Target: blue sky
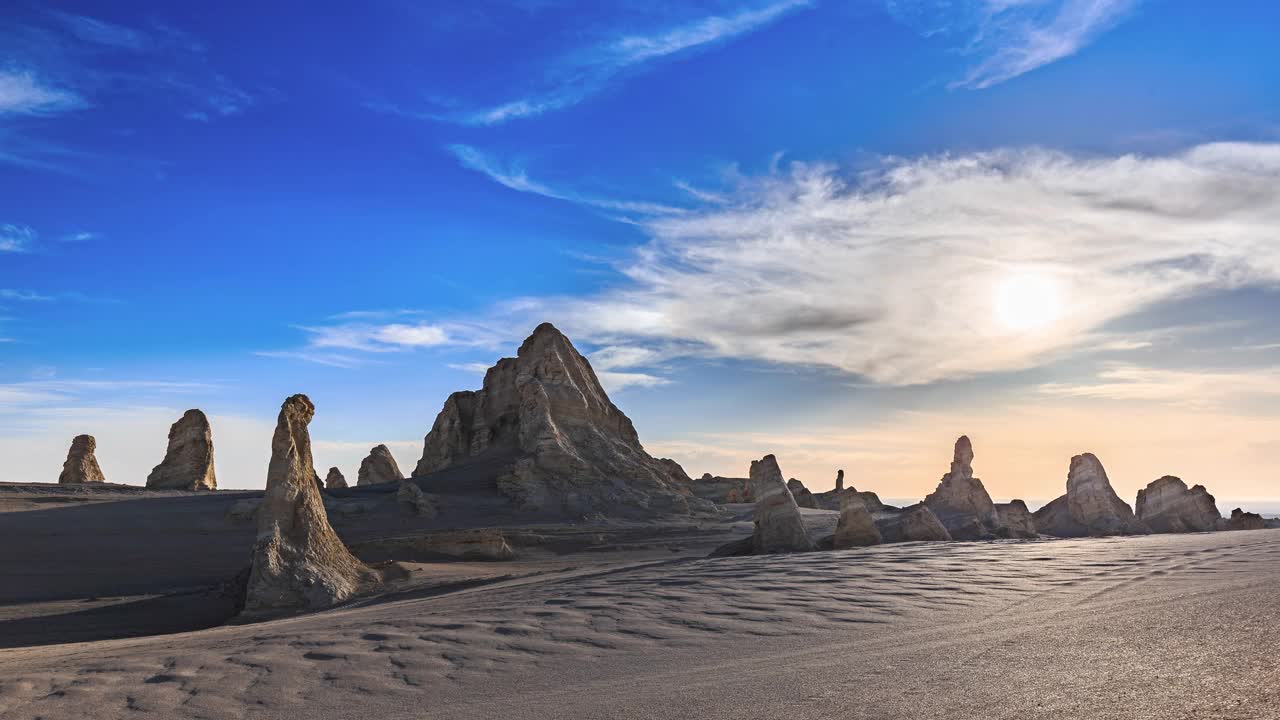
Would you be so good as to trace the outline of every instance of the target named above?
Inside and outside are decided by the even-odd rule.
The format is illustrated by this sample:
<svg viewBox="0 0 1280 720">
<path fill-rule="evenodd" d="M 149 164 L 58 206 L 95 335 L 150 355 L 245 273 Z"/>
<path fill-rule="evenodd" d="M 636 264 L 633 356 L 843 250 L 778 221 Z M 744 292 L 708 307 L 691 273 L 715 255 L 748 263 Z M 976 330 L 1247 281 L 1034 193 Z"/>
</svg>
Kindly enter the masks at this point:
<svg viewBox="0 0 1280 720">
<path fill-rule="evenodd" d="M 261 486 L 270 425 L 282 397 L 303 390 L 317 402 L 317 462 L 351 472 L 372 443 L 387 442 L 407 467 L 448 392 L 479 386 L 481 371 L 544 319 L 561 326 L 591 358 L 653 452 L 677 457 L 691 473 L 742 474 L 748 459 L 776 451 L 786 472 L 823 489 L 839 466 L 888 497 L 920 494 L 946 469 L 950 439 L 972 433 L 993 495 L 1051 498 L 1074 452 L 1097 451 L 1124 495 L 1167 472 L 1241 499 L 1276 496 L 1269 469 L 1279 438 L 1280 332 L 1275 316 L 1280 253 L 1280 51 L 1273 40 L 1280 13 L 1272 3 L 1113 0 L 590 3 L 378 3 L 351 16 L 329 17 L 299 4 L 10 3 L 0 15 L 0 439 L 1 480 L 54 480 L 72 434 L 95 433 L 109 480 L 138 483 L 162 455 L 166 426 L 190 405 L 212 413 L 223 485 Z"/>
</svg>

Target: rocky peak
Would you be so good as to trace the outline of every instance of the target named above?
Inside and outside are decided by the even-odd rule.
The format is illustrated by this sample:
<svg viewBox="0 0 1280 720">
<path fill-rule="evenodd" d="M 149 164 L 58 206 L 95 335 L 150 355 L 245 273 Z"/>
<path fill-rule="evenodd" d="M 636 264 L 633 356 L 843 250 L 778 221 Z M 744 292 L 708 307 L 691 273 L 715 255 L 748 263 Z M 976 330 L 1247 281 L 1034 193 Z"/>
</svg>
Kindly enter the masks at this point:
<svg viewBox="0 0 1280 720">
<path fill-rule="evenodd" d="M 358 472 L 357 486 L 362 486 L 403 481 L 404 477 L 388 447 L 383 443 L 372 448 L 369 454 L 362 462 Z"/>
<path fill-rule="evenodd" d="M 955 442 L 950 472 L 943 476 L 936 490 L 925 498 L 925 503 L 954 539 L 965 540 L 989 539 L 998 536 L 1000 525 L 999 517 L 994 504 L 981 481 L 973 476 L 972 464 L 974 456 L 971 440 L 966 436 L 962 436 Z"/>
<path fill-rule="evenodd" d="M 1034 518 L 1040 533 L 1064 537 L 1091 535 L 1144 534 L 1150 531 L 1137 519 L 1129 505 L 1119 498 L 1112 487 L 1102 463 L 1091 452 L 1072 457 L 1066 487 L 1067 493 L 1036 511 Z"/>
<path fill-rule="evenodd" d="M 102 483 L 105 479 L 95 456 L 96 446 L 96 441 L 94 437 L 85 433 L 74 438 L 69 449 L 68 455 L 58 480 L 59 484 Z"/>
<path fill-rule="evenodd" d="M 212 435 L 210 424 L 205 414 L 198 409 L 190 409 L 172 425 L 169 431 L 166 455 L 160 464 L 147 476 L 146 487 L 156 489 L 215 490 L 217 486 L 214 465 Z"/>
<path fill-rule="evenodd" d="M 343 489 L 348 487 L 348 483 L 338 467 L 331 467 L 328 472 L 324 482 L 326 489 Z"/>
</svg>

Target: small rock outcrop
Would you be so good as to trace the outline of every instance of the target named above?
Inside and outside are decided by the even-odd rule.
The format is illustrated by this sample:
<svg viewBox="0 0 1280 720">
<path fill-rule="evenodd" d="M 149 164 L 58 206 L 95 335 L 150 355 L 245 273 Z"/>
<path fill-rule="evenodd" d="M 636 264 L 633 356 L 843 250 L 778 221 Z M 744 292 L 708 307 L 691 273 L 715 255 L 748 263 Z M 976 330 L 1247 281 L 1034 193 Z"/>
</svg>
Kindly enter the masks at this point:
<svg viewBox="0 0 1280 720">
<path fill-rule="evenodd" d="M 609 399 L 589 363 L 553 325 L 544 322 L 523 342 L 515 358 L 503 358 L 486 373 L 482 390 L 457 392 L 449 397 L 425 439 L 423 455 L 413 473 L 416 478 L 462 465 L 483 467 L 486 482 L 495 482 L 497 490 L 521 510 L 554 512 L 575 517 L 596 514 L 642 517 L 715 510 L 713 505 L 694 496 L 683 470 L 676 474 L 671 461 L 660 461 L 644 451 L 632 422 Z"/>
<path fill-rule="evenodd" d="M 153 469 L 147 478 L 146 487 L 153 489 L 203 490 L 215 490 L 217 486 L 214 465 L 212 434 L 210 424 L 205 414 L 198 409 L 190 409 L 172 425 L 169 431 L 166 454 L 162 462 Z"/>
<path fill-rule="evenodd" d="M 1223 521 L 1214 498 L 1203 485 L 1196 485 L 1189 489 L 1181 479 L 1171 476 L 1165 476 L 1150 483 L 1145 489 L 1139 490 L 1135 505 L 1135 516 L 1155 533 L 1207 532 L 1216 530 Z"/>
<path fill-rule="evenodd" d="M 96 446 L 95 437 L 85 434 L 74 437 L 61 473 L 58 480 L 59 484 L 104 483 L 105 479 L 95 456 Z"/>
<path fill-rule="evenodd" d="M 416 482 L 410 481 L 401 482 L 397 495 L 397 501 L 404 510 L 412 515 L 428 519 L 436 517 L 438 513 L 438 509 L 435 504 L 421 489 Z"/>
<path fill-rule="evenodd" d="M 755 528 L 752 538 L 752 546 L 754 554 L 766 554 L 809 551 L 815 548 L 808 535 L 796 502 L 783 477 L 775 457 L 767 454 L 762 460 L 752 462 L 750 469 L 750 482 L 752 493 L 756 499 Z"/>
<path fill-rule="evenodd" d="M 324 481 L 325 488 L 330 490 L 335 489 L 344 489 L 348 487 L 348 483 L 338 467 L 330 467 Z"/>
<path fill-rule="evenodd" d="M 835 484 L 835 490 L 838 492 L 844 490 L 844 480 L 845 474 L 843 469 L 838 469 Z"/>
<path fill-rule="evenodd" d="M 877 518 L 876 524 L 884 543 L 924 541 L 949 541 L 953 539 L 945 527 L 925 503 L 919 503 L 895 513 L 883 514 Z"/>
<path fill-rule="evenodd" d="M 1226 529 L 1234 531 L 1239 530 L 1259 530 L 1267 528 L 1267 522 L 1260 514 L 1244 511 L 1240 508 L 1237 508 L 1232 511 L 1230 518 L 1226 521 Z"/>
<path fill-rule="evenodd" d="M 798 506 L 804 508 L 817 509 L 818 507 L 813 493 L 806 488 L 802 482 L 794 478 L 787 480 L 787 487 L 792 493 Z"/>
<path fill-rule="evenodd" d="M 1023 500 L 1016 499 L 1006 503 L 994 505 L 999 519 L 1000 535 L 1007 538 L 1024 539 L 1038 537 L 1038 531 L 1033 515 Z"/>
<path fill-rule="evenodd" d="M 691 481 L 689 487 L 694 496 L 717 504 L 742 503 L 750 503 L 754 499 L 751 495 L 749 479 L 745 478 L 736 478 L 713 476 L 707 472 L 699 479 Z"/>
<path fill-rule="evenodd" d="M 952 538 L 958 540 L 973 540 L 990 539 L 998 536 L 1000 524 L 994 504 L 981 481 L 974 477 L 972 466 L 974 454 L 970 440 L 967 436 L 961 436 L 955 443 L 950 471 L 941 480 L 936 490 L 925 498 L 924 502 L 947 529 Z"/>
<path fill-rule="evenodd" d="M 258 532 L 253 551 L 242 618 L 255 619 L 324 608 L 343 601 L 377 580 L 375 573 L 356 559 L 337 536 L 328 521 L 320 492 L 316 488 L 308 426 L 315 412 L 314 404 L 304 395 L 293 395 L 282 404 L 274 436 L 265 493 L 258 514 Z"/>
<path fill-rule="evenodd" d="M 381 444 L 372 448 L 369 454 L 362 462 L 358 472 L 357 486 L 362 486 L 398 482 L 403 481 L 404 477 L 389 449 L 386 445 Z"/>
<path fill-rule="evenodd" d="M 1036 526 L 1040 533 L 1061 537 L 1146 534 L 1150 531 L 1137 519 L 1132 510 L 1115 492 L 1100 461 L 1092 454 L 1086 453 L 1072 458 L 1067 483 L 1067 493 L 1033 513 Z"/>
<path fill-rule="evenodd" d="M 840 513 L 836 529 L 832 541 L 832 547 L 837 550 L 881 544 L 882 537 L 871 514 L 861 499 L 855 496 L 846 495 Z"/>
</svg>

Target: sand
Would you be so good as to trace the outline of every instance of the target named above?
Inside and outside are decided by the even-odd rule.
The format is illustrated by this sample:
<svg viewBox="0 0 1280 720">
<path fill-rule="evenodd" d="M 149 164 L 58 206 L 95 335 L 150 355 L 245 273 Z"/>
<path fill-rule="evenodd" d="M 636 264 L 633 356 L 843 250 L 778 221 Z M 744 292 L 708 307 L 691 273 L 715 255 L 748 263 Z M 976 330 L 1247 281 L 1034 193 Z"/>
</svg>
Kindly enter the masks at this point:
<svg viewBox="0 0 1280 720">
<path fill-rule="evenodd" d="M 9 718 L 610 718 L 1280 718 L 1280 530 L 1106 539 L 907 544 L 790 556 L 704 559 L 705 549 L 744 530 L 743 520 L 670 526 L 534 524 L 521 530 L 545 541 L 522 547 L 518 561 L 409 564 L 410 579 L 392 593 L 309 616 L 247 626 L 220 626 L 166 635 L 122 637 L 129 629 L 100 627 L 139 616 L 117 608 L 148 601 L 155 621 L 183 616 L 184 596 L 172 590 L 173 549 L 141 547 L 154 528 L 119 530 L 109 546 L 141 564 L 154 555 L 153 573 L 126 571 L 134 595 L 83 597 L 117 567 L 110 556 L 96 554 L 98 571 L 78 580 L 67 577 L 95 565 L 86 560 L 67 573 L 54 556 L 85 540 L 60 517 L 70 509 L 79 524 L 101 532 L 105 521 L 149 508 L 234 502 L 206 494 L 205 498 L 158 498 L 40 510 L 0 514 L 0 544 L 13 543 L 16 518 L 40 519 L 49 563 L 23 576 L 24 589 L 5 583 L 0 613 L 0 717 Z M 184 523 L 208 542 L 240 543 L 240 530 L 213 523 L 220 512 L 189 510 Z M 236 561 L 218 552 L 183 576 L 184 583 L 213 578 Z M 74 643 L 76 626 L 112 639 Z M 4 578 L 19 565 L 14 549 L 0 557 Z M 808 511 L 805 519 L 825 528 L 835 513 Z"/>
</svg>

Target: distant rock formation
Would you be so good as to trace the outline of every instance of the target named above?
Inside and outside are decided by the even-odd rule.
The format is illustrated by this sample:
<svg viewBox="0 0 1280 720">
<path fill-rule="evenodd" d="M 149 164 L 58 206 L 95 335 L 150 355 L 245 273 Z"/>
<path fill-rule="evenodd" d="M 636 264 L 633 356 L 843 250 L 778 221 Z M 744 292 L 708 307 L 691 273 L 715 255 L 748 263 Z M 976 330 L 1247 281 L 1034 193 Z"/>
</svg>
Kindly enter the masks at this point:
<svg viewBox="0 0 1280 720">
<path fill-rule="evenodd" d="M 409 514 L 428 519 L 436 517 L 438 513 L 438 509 L 435 504 L 414 481 L 410 480 L 401 483 L 397 495 L 397 501 Z"/>
<path fill-rule="evenodd" d="M 1244 511 L 1240 508 L 1237 508 L 1232 511 L 1230 518 L 1226 521 L 1226 529 L 1234 531 L 1239 530 L 1257 530 L 1266 529 L 1267 524 L 1264 518 L 1260 514 Z"/>
<path fill-rule="evenodd" d="M 499 491 L 521 509 L 550 511 L 579 516 L 594 514 L 637 516 L 714 510 L 714 506 L 694 496 L 687 477 L 674 462 L 656 460 L 645 451 L 630 420 L 610 401 L 588 362 L 556 328 L 545 322 L 521 345 L 516 358 L 503 358 L 486 373 L 482 390 L 457 392 L 449 397 L 425 439 L 423 455 L 414 472 L 415 478 L 462 465 L 482 466 Z"/>
<path fill-rule="evenodd" d="M 335 489 L 344 489 L 348 487 L 348 483 L 338 467 L 331 467 L 328 472 L 324 482 L 325 488 L 330 490 Z"/>
<path fill-rule="evenodd" d="M 949 532 L 927 505 L 919 503 L 895 513 L 882 515 L 876 519 L 876 524 L 884 543 L 891 543 L 921 541 L 949 541 L 953 539 Z"/>
<path fill-rule="evenodd" d="M 967 436 L 961 436 L 955 443 L 950 472 L 943 476 L 936 490 L 925 498 L 924 502 L 948 531 L 953 539 L 962 540 L 990 539 L 999 536 L 1000 521 L 994 504 L 981 481 L 973 476 L 972 462 L 974 454 L 970 440 Z"/>
<path fill-rule="evenodd" d="M 750 490 L 749 480 L 745 478 L 733 478 L 716 476 L 706 473 L 698 479 L 691 481 L 689 487 L 694 496 L 717 504 L 740 503 L 748 503 L 753 501 Z"/>
<path fill-rule="evenodd" d="M 814 509 L 819 508 L 814 498 L 814 494 L 806 488 L 802 482 L 795 478 L 787 479 L 787 485 L 799 507 Z"/>
<path fill-rule="evenodd" d="M 835 490 L 838 492 L 844 490 L 844 480 L 845 474 L 843 469 L 838 469 L 835 484 Z"/>
<path fill-rule="evenodd" d="M 103 483 L 105 479 L 95 456 L 96 446 L 95 437 L 85 434 L 74 437 L 58 481 L 59 484 Z"/>
<path fill-rule="evenodd" d="M 198 409 L 190 409 L 172 425 L 169 431 L 166 455 L 160 464 L 155 467 L 147 477 L 146 487 L 153 489 L 203 490 L 215 490 L 217 486 L 215 474 L 211 427 L 205 414 Z"/>
<path fill-rule="evenodd" d="M 1171 476 L 1165 476 L 1154 481 L 1138 492 L 1135 507 L 1136 517 L 1156 533 L 1209 532 L 1217 529 L 1223 520 L 1214 499 L 1203 485 L 1197 485 L 1189 489 L 1181 479 Z"/>
<path fill-rule="evenodd" d="M 854 495 L 845 495 L 837 525 L 832 541 L 832 547 L 837 550 L 881 544 L 882 537 L 871 514 L 862 500 Z"/>
<path fill-rule="evenodd" d="M 1150 531 L 1136 517 L 1131 509 L 1115 492 L 1100 461 L 1092 454 L 1086 453 L 1072 458 L 1067 483 L 1067 493 L 1033 513 L 1038 532 L 1060 537 L 1145 534 Z"/>
<path fill-rule="evenodd" d="M 329 524 L 321 496 L 316 488 L 308 426 L 315 412 L 314 404 L 304 395 L 293 395 L 283 403 L 274 436 L 265 493 L 258 514 L 258 529 L 247 586 L 243 618 L 253 619 L 323 608 L 341 602 L 376 580 L 376 575 L 351 554 Z"/>
<path fill-rule="evenodd" d="M 362 486 L 398 482 L 405 479 L 389 449 L 384 443 L 372 448 L 368 456 L 363 460 L 359 469 L 357 485 Z"/>
<path fill-rule="evenodd" d="M 1008 503 L 996 504 L 995 508 L 999 518 L 1000 534 L 1004 537 L 1019 539 L 1033 538 L 1038 537 L 1038 530 L 1033 516 L 1024 501 L 1016 499 Z"/>
<path fill-rule="evenodd" d="M 753 495 L 756 499 L 755 528 L 752 538 L 753 553 L 760 554 L 812 551 L 814 546 L 806 531 L 798 506 L 782 475 L 774 455 L 766 455 L 761 460 L 752 462 L 750 469 L 750 484 Z"/>
</svg>

